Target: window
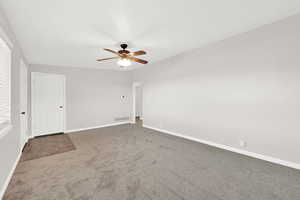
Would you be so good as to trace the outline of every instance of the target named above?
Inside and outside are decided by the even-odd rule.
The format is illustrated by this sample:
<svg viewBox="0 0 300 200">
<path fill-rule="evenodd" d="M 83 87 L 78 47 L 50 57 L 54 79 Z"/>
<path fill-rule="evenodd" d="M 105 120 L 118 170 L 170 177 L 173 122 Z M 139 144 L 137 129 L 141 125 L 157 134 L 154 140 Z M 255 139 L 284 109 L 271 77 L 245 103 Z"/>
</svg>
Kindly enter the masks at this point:
<svg viewBox="0 0 300 200">
<path fill-rule="evenodd" d="M 0 134 L 1 134 L 3 130 L 10 126 L 11 114 L 11 104 L 10 100 L 11 96 L 10 87 L 10 78 L 11 58 L 11 51 L 7 44 L 0 37 Z"/>
</svg>

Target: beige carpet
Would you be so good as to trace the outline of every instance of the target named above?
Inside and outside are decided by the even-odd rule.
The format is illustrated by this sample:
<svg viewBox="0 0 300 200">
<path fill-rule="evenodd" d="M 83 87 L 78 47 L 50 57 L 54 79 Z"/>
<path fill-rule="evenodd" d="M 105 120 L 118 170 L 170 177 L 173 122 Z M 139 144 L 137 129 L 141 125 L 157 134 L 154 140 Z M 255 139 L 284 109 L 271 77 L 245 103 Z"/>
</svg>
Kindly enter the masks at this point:
<svg viewBox="0 0 300 200">
<path fill-rule="evenodd" d="M 37 159 L 43 157 L 75 150 L 75 147 L 67 134 L 57 134 L 59 135 L 44 136 L 31 139 L 29 141 L 25 147 L 21 157 L 21 162 L 29 160 Z"/>
<path fill-rule="evenodd" d="M 19 163 L 4 198 L 6 200 L 130 200 L 300 200 L 300 171 L 266 162 L 179 138 L 160 133 L 152 130 L 130 124 L 69 134 L 69 136 L 76 147 L 76 150 L 44 157 Z"/>
</svg>

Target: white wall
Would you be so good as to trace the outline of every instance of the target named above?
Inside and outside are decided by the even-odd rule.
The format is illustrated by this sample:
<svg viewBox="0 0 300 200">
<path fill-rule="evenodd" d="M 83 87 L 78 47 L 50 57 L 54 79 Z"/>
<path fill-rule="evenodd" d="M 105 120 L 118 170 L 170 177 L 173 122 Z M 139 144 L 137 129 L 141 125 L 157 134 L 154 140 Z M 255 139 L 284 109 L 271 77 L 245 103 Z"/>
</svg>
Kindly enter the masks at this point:
<svg viewBox="0 0 300 200">
<path fill-rule="evenodd" d="M 136 116 L 138 116 L 142 118 L 143 117 L 142 114 L 143 107 L 141 106 L 143 106 L 142 101 L 143 103 L 143 96 L 142 85 L 138 86 L 136 88 L 136 102 L 135 100 L 136 106 L 135 104 L 136 108 Z"/>
<path fill-rule="evenodd" d="M 300 163 L 300 46 L 300 14 L 284 20 L 207 46 L 202 48 L 191 51 L 141 69 L 134 72 L 134 81 L 144 82 L 144 124 L 157 128 L 168 130 L 198 139 L 205 140 L 238 148 L 240 138 L 248 143 L 244 150 L 270 156 L 291 162 Z"/>
<path fill-rule="evenodd" d="M 128 117 L 131 121 L 132 111 L 132 73 L 130 72 L 93 69 L 79 68 L 57 67 L 53 66 L 31 65 L 29 70 L 32 72 L 40 72 L 62 74 L 66 75 L 66 128 L 67 130 L 81 129 L 105 125 L 125 121 L 123 120 L 115 120 L 115 118 L 121 118 Z M 121 97 L 125 95 L 125 99 Z"/>
<path fill-rule="evenodd" d="M 20 148 L 20 102 L 20 86 L 19 82 L 20 68 L 20 61 L 23 56 L 22 55 L 21 51 L 13 33 L 5 16 L 0 7 L 0 30 L 1 28 L 0 35 L 3 39 L 3 35 L 4 33 L 13 44 L 12 54 L 11 73 L 11 119 L 13 128 L 5 136 L 1 137 L 0 142 L 0 200 L 4 192 L 5 186 L 6 188 L 8 178 L 11 173 L 13 169 L 21 149 Z"/>
</svg>

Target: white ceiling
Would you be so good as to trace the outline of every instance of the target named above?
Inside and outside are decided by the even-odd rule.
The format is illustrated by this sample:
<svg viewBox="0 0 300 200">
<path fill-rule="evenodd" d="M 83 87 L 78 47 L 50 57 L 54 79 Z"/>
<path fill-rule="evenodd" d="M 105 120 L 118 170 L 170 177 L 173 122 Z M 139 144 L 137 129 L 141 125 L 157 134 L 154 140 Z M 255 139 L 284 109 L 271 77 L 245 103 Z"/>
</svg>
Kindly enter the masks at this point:
<svg viewBox="0 0 300 200">
<path fill-rule="evenodd" d="M 148 54 L 140 57 L 152 63 L 194 48 L 243 32 L 250 30 L 262 25 L 270 23 L 300 12 L 300 0 L 170 0 L 48 0 L 0 0 L 1 6 L 8 18 L 27 59 L 30 64 L 40 64 L 77 67 L 84 67 L 114 69 L 119 69 L 115 61 L 109 61 L 98 63 L 94 60 L 101 58 L 114 56 L 101 48 L 111 48 L 117 50 L 120 42 L 128 42 L 131 48 L 128 50 L 146 50 Z M 141 67 L 141 64 L 134 64 L 132 68 Z"/>
</svg>

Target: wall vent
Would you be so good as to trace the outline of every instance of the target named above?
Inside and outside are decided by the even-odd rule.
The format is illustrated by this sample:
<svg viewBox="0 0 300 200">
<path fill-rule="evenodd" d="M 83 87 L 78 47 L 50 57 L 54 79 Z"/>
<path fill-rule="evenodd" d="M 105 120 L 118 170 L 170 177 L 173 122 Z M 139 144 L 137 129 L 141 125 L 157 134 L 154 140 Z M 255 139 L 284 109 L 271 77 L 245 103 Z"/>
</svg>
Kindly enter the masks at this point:
<svg viewBox="0 0 300 200">
<path fill-rule="evenodd" d="M 127 121 L 131 118 L 129 117 L 118 117 L 113 120 L 115 121 Z"/>
</svg>

